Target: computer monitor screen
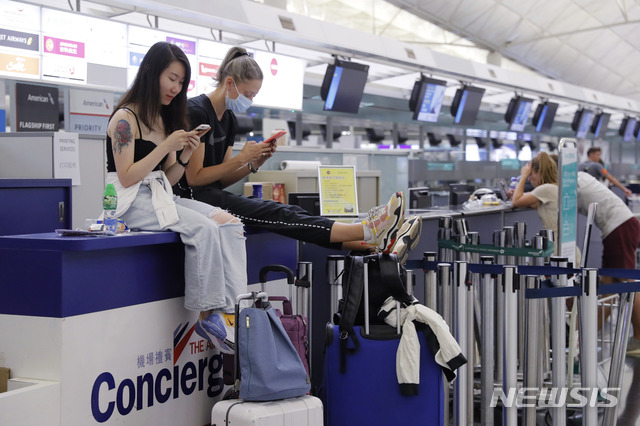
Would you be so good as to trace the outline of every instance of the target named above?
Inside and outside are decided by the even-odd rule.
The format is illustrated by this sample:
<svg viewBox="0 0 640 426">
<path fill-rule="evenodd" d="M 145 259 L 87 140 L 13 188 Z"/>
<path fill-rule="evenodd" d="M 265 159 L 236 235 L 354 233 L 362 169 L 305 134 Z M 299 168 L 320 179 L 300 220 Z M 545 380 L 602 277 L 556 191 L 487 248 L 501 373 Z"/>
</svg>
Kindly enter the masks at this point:
<svg viewBox="0 0 640 426">
<path fill-rule="evenodd" d="M 412 119 L 426 122 L 437 122 L 441 109 L 446 87 L 446 81 L 432 79 L 422 76 L 420 80 L 415 83 L 409 104 L 410 108 L 414 113 Z"/>
<path fill-rule="evenodd" d="M 473 185 L 461 184 L 450 184 L 450 191 L 449 204 L 453 206 L 462 204 L 469 199 L 470 195 L 474 192 L 475 188 Z"/>
<path fill-rule="evenodd" d="M 413 187 L 409 189 L 409 209 L 422 209 L 427 208 L 431 206 L 430 199 L 430 194 L 429 187 Z"/>
<path fill-rule="evenodd" d="M 623 137 L 623 142 L 627 142 L 632 141 L 635 128 L 637 121 L 635 118 L 629 117 L 625 117 L 622 121 L 619 131 L 619 135 Z"/>
<path fill-rule="evenodd" d="M 357 113 L 359 108 L 367 78 L 369 66 L 351 62 L 336 60 L 333 65 L 328 65 L 321 88 L 321 97 L 325 101 L 323 109 L 327 111 L 333 111 L 349 113 Z"/>
<path fill-rule="evenodd" d="M 292 205 L 296 205 L 302 208 L 308 212 L 312 215 L 320 216 L 320 206 L 319 193 L 297 193 L 293 192 L 288 194 L 288 204 Z"/>
<path fill-rule="evenodd" d="M 509 125 L 509 131 L 524 131 L 534 100 L 520 96 L 515 96 L 511 101 L 505 115 L 505 119 Z"/>
<path fill-rule="evenodd" d="M 572 123 L 572 128 L 576 133 L 576 138 L 585 138 L 592 122 L 593 112 L 588 109 L 582 108 L 575 113 L 574 119 Z"/>
<path fill-rule="evenodd" d="M 559 105 L 557 103 L 545 101 L 546 102 L 538 104 L 536 110 L 532 119 L 532 124 L 536 127 L 536 132 L 540 132 L 544 133 L 550 131 L 557 111 Z"/>
<path fill-rule="evenodd" d="M 608 125 L 610 117 L 609 113 L 601 112 L 595 116 L 591 125 L 591 129 L 589 130 L 593 133 L 596 138 L 604 136 L 606 132 Z"/>
<path fill-rule="evenodd" d="M 471 86 L 464 86 L 457 90 L 451 105 L 451 113 L 454 118 L 454 123 L 464 125 L 474 125 L 480 108 L 485 89 Z"/>
</svg>

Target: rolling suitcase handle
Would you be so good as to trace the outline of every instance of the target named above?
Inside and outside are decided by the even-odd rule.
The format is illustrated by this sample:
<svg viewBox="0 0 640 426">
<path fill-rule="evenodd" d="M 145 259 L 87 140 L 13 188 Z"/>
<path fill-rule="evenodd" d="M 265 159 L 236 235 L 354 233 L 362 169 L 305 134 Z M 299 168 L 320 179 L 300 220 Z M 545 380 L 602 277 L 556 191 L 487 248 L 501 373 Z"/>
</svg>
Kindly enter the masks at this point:
<svg viewBox="0 0 640 426">
<path fill-rule="evenodd" d="M 287 283 L 291 285 L 295 284 L 295 277 L 293 271 L 285 265 L 268 265 L 260 269 L 259 275 L 259 279 L 261 284 L 263 285 L 267 282 L 266 277 L 269 272 L 284 272 L 287 276 Z"/>
<path fill-rule="evenodd" d="M 289 300 L 293 300 L 294 293 L 293 288 L 296 282 L 294 273 L 290 268 L 284 265 L 274 264 L 276 265 L 268 265 L 263 267 L 259 272 L 259 279 L 261 286 L 261 290 L 265 292 L 265 286 L 267 282 L 267 276 L 271 273 L 278 272 L 286 274 L 287 284 L 290 285 L 289 290 Z"/>
<path fill-rule="evenodd" d="M 312 270 L 310 262 L 298 262 L 298 278 L 288 266 L 276 264 L 264 266 L 259 273 L 259 278 L 263 292 L 267 282 L 267 275 L 273 272 L 286 274 L 287 282 L 289 286 L 289 303 L 283 302 L 283 311 L 295 305 L 295 308 L 285 312 L 285 315 L 294 315 L 301 318 L 306 330 L 303 337 L 304 343 L 298 343 L 301 341 L 295 338 L 300 336 L 291 333 L 290 337 L 295 346 L 299 349 L 299 356 L 304 359 L 303 363 L 308 370 L 309 376 L 311 377 L 311 306 L 311 282 Z M 279 300 L 272 296 L 269 300 Z"/>
<path fill-rule="evenodd" d="M 265 292 L 265 286 L 267 282 L 267 275 L 271 272 L 281 272 L 286 274 L 287 280 L 287 284 L 291 285 L 289 292 L 289 299 L 292 303 L 296 302 L 294 313 L 304 315 L 310 318 L 309 312 L 311 304 L 310 296 L 311 280 L 312 270 L 310 262 L 298 262 L 299 276 L 297 278 L 291 269 L 284 265 L 269 265 L 262 268 L 259 273 L 259 278 L 261 286 L 261 290 Z M 309 299 L 305 307 L 303 301 Z M 294 286 L 298 292 L 294 295 Z M 305 298 L 306 291 L 310 291 Z M 299 297 L 301 293 L 303 296 Z"/>
</svg>

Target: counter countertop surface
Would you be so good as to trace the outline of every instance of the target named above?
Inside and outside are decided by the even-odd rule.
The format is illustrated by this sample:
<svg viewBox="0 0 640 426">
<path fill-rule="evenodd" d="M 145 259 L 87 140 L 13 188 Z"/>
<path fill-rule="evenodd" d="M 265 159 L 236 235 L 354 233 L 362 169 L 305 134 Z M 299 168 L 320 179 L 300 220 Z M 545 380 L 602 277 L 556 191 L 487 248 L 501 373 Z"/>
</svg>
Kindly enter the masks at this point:
<svg viewBox="0 0 640 426">
<path fill-rule="evenodd" d="M 156 244 L 180 243 L 179 234 L 170 231 L 162 232 L 131 232 L 114 236 L 58 236 L 56 232 L 0 236 L 0 249 L 30 249 L 37 248 L 43 250 L 74 251 L 86 251 L 140 246 Z M 474 215 L 514 210 L 510 205 L 500 205 L 471 210 L 465 210 L 458 206 L 439 207 L 426 209 L 407 209 L 404 216 L 421 215 L 424 219 L 428 219 L 443 216 Z M 367 214 L 361 214 L 358 219 L 350 218 L 343 218 L 337 220 L 349 222 L 365 218 Z M 249 234 L 262 232 L 259 230 L 248 227 L 247 232 Z"/>
<path fill-rule="evenodd" d="M 158 244 L 179 243 L 180 239 L 178 234 L 173 232 L 132 232 L 115 236 L 81 236 L 77 237 L 69 236 L 58 236 L 55 232 L 30 234 L 12 235 L 0 236 L 0 249 L 31 249 L 36 248 L 44 250 L 73 251 L 84 251 L 130 247 Z"/>
</svg>

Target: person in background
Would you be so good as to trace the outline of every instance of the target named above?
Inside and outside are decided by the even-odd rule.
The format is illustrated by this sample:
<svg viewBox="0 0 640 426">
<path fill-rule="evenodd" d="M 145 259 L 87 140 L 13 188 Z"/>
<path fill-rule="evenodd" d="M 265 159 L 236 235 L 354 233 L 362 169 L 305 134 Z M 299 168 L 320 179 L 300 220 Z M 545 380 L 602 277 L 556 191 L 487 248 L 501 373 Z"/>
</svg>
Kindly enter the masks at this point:
<svg viewBox="0 0 640 426">
<path fill-rule="evenodd" d="M 624 201 L 598 180 L 586 172 L 579 171 L 577 178 L 578 211 L 585 216 L 591 203 L 598 203 L 593 222 L 600 231 L 603 245 L 602 268 L 613 268 L 636 269 L 636 250 L 640 244 L 640 223 L 635 217 Z M 631 320 L 633 328 L 633 335 L 630 339 L 627 346 L 627 355 L 640 357 L 640 297 L 636 294 L 632 311 Z M 603 284 L 622 281 L 622 280 L 602 275 L 601 280 Z"/>
<path fill-rule="evenodd" d="M 541 152 L 521 169 L 521 177 L 512 195 L 512 205 L 516 207 L 536 209 L 544 228 L 553 230 L 554 235 L 557 235 L 558 197 L 558 174 L 556 162 L 545 152 Z M 524 189 L 527 178 L 533 186 L 533 190 L 529 192 L 524 192 Z"/>
<path fill-rule="evenodd" d="M 188 59 L 179 47 L 165 42 L 158 42 L 151 47 L 144 57 L 133 83 L 114 109 L 108 124 L 106 144 L 107 164 L 107 183 L 114 183 L 118 196 L 117 216 L 121 217 L 130 227 L 148 231 L 170 230 L 179 233 L 185 248 L 184 264 L 185 276 L 185 308 L 200 313 L 194 330 L 223 352 L 230 353 L 234 348 L 233 315 L 236 295 L 247 292 L 245 231 L 240 220 L 218 207 L 192 200 L 175 197 L 171 188 L 183 174 L 204 132 L 187 131 L 186 94 L 191 72 Z"/>
<path fill-rule="evenodd" d="M 223 190 L 258 170 L 276 151 L 277 143 L 265 143 L 247 142 L 239 153 L 233 157 L 232 149 L 238 128 L 236 113 L 245 113 L 262 86 L 263 74 L 259 66 L 243 47 L 233 47 L 227 53 L 217 71 L 215 91 L 188 99 L 188 115 L 193 126 L 210 123 L 212 131 L 204 137 L 199 147 L 194 152 L 184 177 L 174 190 L 181 196 L 188 197 L 223 208 L 240 218 L 247 225 L 265 229 L 281 235 L 335 249 L 348 249 L 359 250 L 374 248 L 383 252 L 394 252 L 403 263 L 410 249 L 416 246 L 421 231 L 422 219 L 418 216 L 404 220 L 405 201 L 402 192 L 394 193 L 387 204 L 372 208 L 364 221 L 360 223 L 342 223 L 323 217 L 312 215 L 298 206 L 282 204 L 274 201 L 247 197 Z"/>
<path fill-rule="evenodd" d="M 592 203 L 598 203 L 594 217 L 594 223 L 601 232 L 603 251 L 601 263 L 601 268 L 636 269 L 636 251 L 640 243 L 640 223 L 621 198 L 611 191 L 605 185 L 590 174 L 579 170 L 577 176 L 577 207 L 580 214 L 587 215 L 589 207 Z M 640 298 L 636 295 L 632 311 L 631 322 L 633 329 L 633 335 L 627 343 L 627 355 L 636 357 L 640 357 Z M 623 281 L 614 277 L 602 276 L 600 281 L 604 284 Z M 555 154 L 550 157 L 557 163 L 558 158 Z M 610 314 L 608 309 L 606 315 Z"/>
<path fill-rule="evenodd" d="M 601 157 L 601 148 L 597 147 L 592 147 L 588 149 L 587 154 L 588 160 L 578 165 L 578 171 L 586 172 L 595 178 L 601 181 L 605 179 L 609 180 L 611 184 L 621 189 L 627 198 L 632 195 L 632 191 L 627 188 L 623 185 L 605 169 Z"/>
</svg>

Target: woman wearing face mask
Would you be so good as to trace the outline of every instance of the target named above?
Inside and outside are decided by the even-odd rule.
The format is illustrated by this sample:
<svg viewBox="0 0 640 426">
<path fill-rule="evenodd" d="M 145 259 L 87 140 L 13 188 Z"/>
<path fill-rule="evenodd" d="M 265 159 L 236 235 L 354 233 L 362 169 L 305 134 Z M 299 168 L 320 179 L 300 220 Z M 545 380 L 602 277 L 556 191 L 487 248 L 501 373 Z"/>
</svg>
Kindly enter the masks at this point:
<svg viewBox="0 0 640 426">
<path fill-rule="evenodd" d="M 192 127 L 202 124 L 211 124 L 211 131 L 201 139 L 201 143 L 192 156 L 184 178 L 174 190 L 183 197 L 190 197 L 225 209 L 239 218 L 247 225 L 261 228 L 296 239 L 332 248 L 360 249 L 377 247 L 381 251 L 397 253 L 401 261 L 405 259 L 409 249 L 415 246 L 420 235 L 421 221 L 420 217 L 404 220 L 404 198 L 401 192 L 394 194 L 386 205 L 372 209 L 368 219 L 362 223 L 348 224 L 312 215 L 297 206 L 283 204 L 272 201 L 246 197 L 228 192 L 223 189 L 258 170 L 276 151 L 276 144 L 247 142 L 239 153 L 233 157 L 232 149 L 238 126 L 235 114 L 246 112 L 262 86 L 263 74 L 255 60 L 242 47 L 233 47 L 227 53 L 219 67 L 216 78 L 217 88 L 212 92 L 195 97 L 188 101 L 188 112 Z"/>
</svg>

